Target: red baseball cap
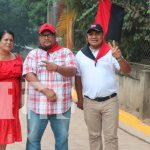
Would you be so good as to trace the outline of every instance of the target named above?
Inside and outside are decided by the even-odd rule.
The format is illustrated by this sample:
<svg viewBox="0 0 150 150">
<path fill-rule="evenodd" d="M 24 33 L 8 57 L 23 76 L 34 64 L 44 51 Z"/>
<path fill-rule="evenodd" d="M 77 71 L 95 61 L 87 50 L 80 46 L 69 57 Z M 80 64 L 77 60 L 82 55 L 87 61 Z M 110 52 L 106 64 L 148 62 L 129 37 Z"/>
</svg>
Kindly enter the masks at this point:
<svg viewBox="0 0 150 150">
<path fill-rule="evenodd" d="M 45 23 L 41 25 L 39 29 L 39 33 L 41 33 L 45 30 L 48 30 L 54 34 L 56 33 L 55 27 L 51 24 Z"/>
</svg>

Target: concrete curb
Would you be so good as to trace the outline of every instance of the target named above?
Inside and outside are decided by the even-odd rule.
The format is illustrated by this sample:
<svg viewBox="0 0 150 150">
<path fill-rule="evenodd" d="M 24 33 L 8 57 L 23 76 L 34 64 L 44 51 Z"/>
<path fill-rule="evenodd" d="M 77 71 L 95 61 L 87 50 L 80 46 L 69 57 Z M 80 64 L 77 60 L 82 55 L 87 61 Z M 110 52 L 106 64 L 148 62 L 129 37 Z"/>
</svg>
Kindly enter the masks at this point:
<svg viewBox="0 0 150 150">
<path fill-rule="evenodd" d="M 144 134 L 136 129 L 131 127 L 128 125 L 127 125 L 124 123 L 120 121 L 119 122 L 119 128 L 124 131 L 133 136 L 149 144 L 150 144 L 150 136 Z"/>
<path fill-rule="evenodd" d="M 133 136 L 137 137 L 138 139 L 142 140 L 147 143 L 150 144 L 150 126 L 147 125 L 143 123 L 138 119 L 134 116 L 122 110 L 120 110 L 119 113 L 119 128 L 132 135 Z"/>
</svg>

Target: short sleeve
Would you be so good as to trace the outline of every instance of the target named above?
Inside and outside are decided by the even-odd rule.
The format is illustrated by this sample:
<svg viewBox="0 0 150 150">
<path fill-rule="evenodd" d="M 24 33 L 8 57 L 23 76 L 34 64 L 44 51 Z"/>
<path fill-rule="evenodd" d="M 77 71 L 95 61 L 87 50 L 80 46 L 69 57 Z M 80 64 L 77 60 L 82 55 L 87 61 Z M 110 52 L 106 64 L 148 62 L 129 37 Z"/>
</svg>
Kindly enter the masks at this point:
<svg viewBox="0 0 150 150">
<path fill-rule="evenodd" d="M 116 70 L 119 71 L 120 70 L 120 66 L 117 60 L 112 56 L 113 58 L 112 57 L 113 61 L 113 64 Z"/>
<path fill-rule="evenodd" d="M 23 76 L 27 74 L 28 73 L 32 73 L 36 74 L 37 67 L 37 63 L 35 50 L 32 50 L 27 56 L 23 64 Z"/>
<path fill-rule="evenodd" d="M 75 57 L 71 50 L 67 49 L 66 48 L 67 51 L 66 56 L 66 60 L 65 61 L 67 66 L 71 66 L 77 68 L 77 65 Z"/>
</svg>

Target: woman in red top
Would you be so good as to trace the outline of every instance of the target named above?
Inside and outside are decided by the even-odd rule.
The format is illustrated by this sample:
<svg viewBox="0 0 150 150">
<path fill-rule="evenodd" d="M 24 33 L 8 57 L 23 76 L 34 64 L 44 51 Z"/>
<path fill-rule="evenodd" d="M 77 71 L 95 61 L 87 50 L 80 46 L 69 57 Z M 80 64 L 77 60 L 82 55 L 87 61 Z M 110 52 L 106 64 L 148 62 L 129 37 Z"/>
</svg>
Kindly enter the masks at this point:
<svg viewBox="0 0 150 150">
<path fill-rule="evenodd" d="M 5 30 L 2 32 L 0 32 L 0 150 L 5 150 L 7 144 L 14 143 L 15 141 L 19 141 L 18 142 L 22 140 L 21 134 L 21 130 L 19 118 L 19 108 L 20 104 L 21 92 L 20 90 L 21 86 L 20 81 L 22 73 L 22 58 L 18 55 L 13 54 L 11 51 L 14 45 L 14 34 L 10 31 Z"/>
</svg>

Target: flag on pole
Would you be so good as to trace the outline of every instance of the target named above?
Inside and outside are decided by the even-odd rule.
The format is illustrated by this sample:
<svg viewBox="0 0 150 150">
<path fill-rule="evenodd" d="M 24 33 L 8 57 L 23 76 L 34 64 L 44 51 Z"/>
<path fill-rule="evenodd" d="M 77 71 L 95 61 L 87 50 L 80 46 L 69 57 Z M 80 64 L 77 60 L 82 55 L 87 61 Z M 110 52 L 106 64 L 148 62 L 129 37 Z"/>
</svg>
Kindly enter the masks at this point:
<svg viewBox="0 0 150 150">
<path fill-rule="evenodd" d="M 101 25 L 103 29 L 104 35 L 105 38 L 108 30 L 108 26 L 110 18 L 111 5 L 112 5 L 111 1 L 109 0 L 100 0 L 98 6 L 98 10 L 96 15 L 95 22 Z"/>
<path fill-rule="evenodd" d="M 121 34 L 123 22 L 124 14 L 124 9 L 121 7 L 117 5 L 112 3 L 111 0 L 100 0 L 99 2 L 97 14 L 95 20 L 95 22 L 101 25 L 103 29 L 104 33 L 104 36 L 107 41 L 114 40 L 118 42 L 120 42 L 121 38 Z"/>
</svg>

